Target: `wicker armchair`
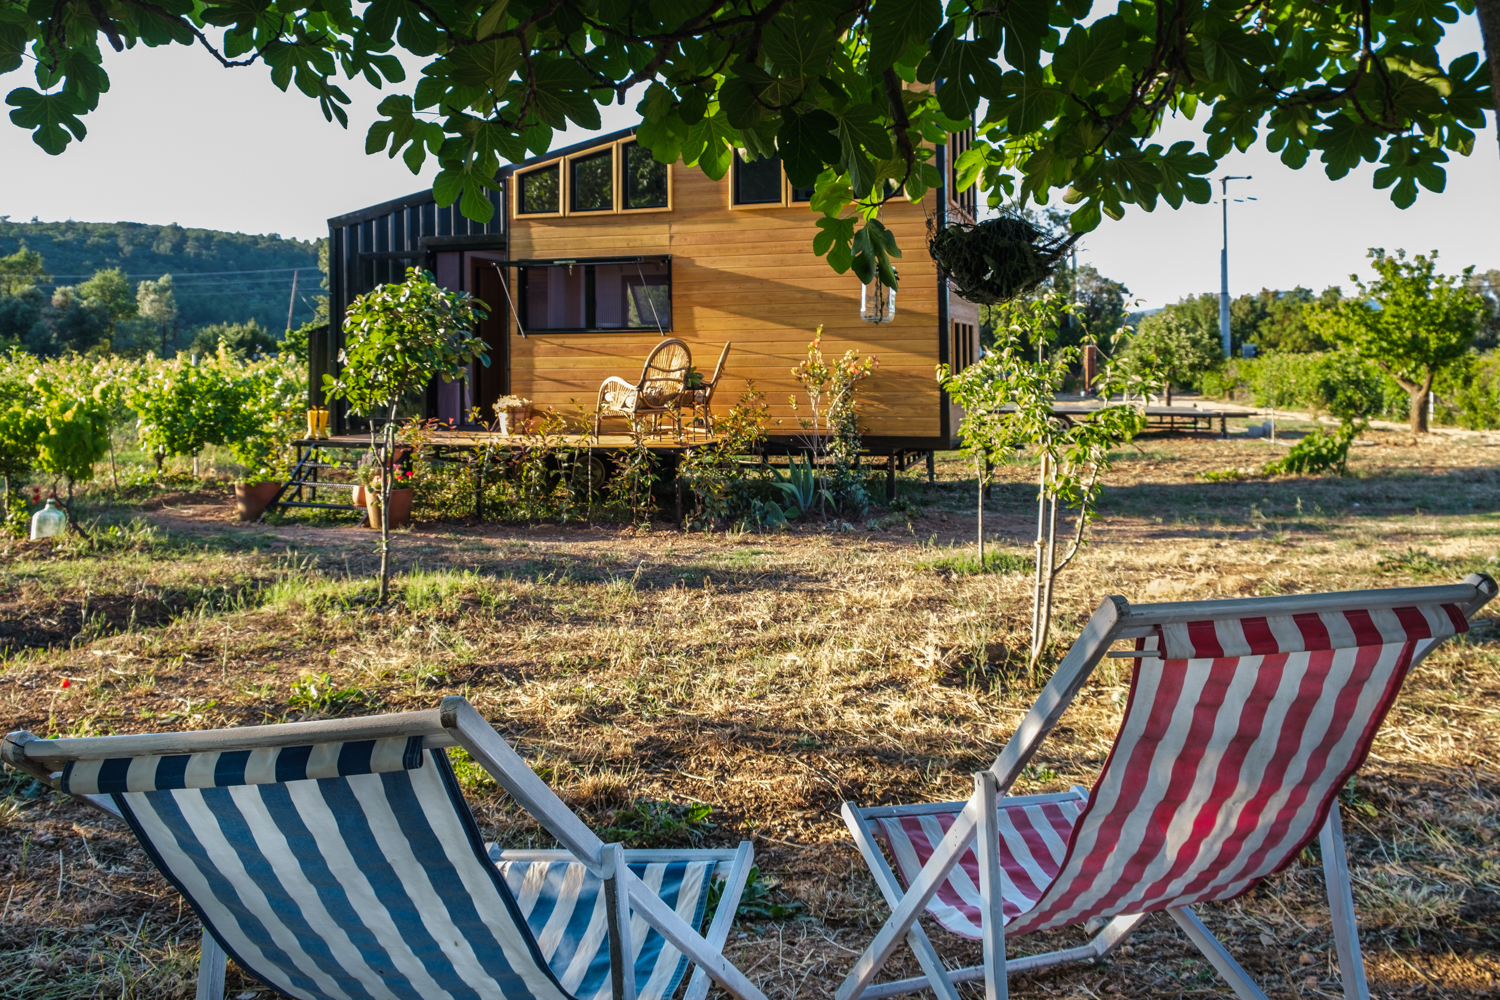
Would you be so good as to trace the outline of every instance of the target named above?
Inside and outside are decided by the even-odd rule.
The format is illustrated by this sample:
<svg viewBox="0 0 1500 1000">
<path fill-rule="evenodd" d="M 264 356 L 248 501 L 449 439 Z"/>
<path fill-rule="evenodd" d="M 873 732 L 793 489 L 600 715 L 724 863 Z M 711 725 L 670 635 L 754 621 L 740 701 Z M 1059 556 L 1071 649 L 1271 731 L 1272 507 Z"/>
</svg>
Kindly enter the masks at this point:
<svg viewBox="0 0 1500 1000">
<path fill-rule="evenodd" d="M 725 363 L 733 342 L 726 342 L 722 350 L 712 376 L 708 382 L 683 394 L 682 403 L 691 409 L 691 429 L 696 430 L 701 425 L 705 434 L 711 434 L 713 429 L 710 407 L 714 393 L 725 367 Z"/>
<path fill-rule="evenodd" d="M 607 417 L 621 417 L 637 420 L 647 416 L 653 419 L 653 429 L 662 414 L 669 415 L 680 435 L 680 420 L 679 413 L 685 380 L 692 362 L 689 348 L 683 341 L 674 338 L 662 341 L 648 354 L 638 383 L 632 384 L 620 378 L 611 376 L 602 383 L 599 390 L 594 423 L 594 439 L 598 441 L 601 421 Z"/>
</svg>

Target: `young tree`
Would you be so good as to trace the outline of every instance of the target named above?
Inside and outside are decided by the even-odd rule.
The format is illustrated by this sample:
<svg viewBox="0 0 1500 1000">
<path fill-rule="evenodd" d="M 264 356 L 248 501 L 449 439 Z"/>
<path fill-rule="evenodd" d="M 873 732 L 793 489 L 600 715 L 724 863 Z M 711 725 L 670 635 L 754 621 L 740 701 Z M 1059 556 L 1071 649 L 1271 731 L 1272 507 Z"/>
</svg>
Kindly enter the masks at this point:
<svg viewBox="0 0 1500 1000">
<path fill-rule="evenodd" d="M 161 339 L 161 357 L 166 358 L 169 352 L 168 336 L 178 315 L 172 276 L 168 274 L 155 281 L 146 280 L 139 283 L 137 294 L 137 305 L 139 316 L 157 326 Z"/>
<path fill-rule="evenodd" d="M 1033 668 L 1044 653 L 1050 630 L 1055 581 L 1081 550 L 1087 525 L 1093 521 L 1103 487 L 1102 476 L 1112 468 L 1111 451 L 1133 439 L 1145 426 L 1144 414 L 1134 406 L 1107 404 L 1083 419 L 1060 419 L 1054 410 L 1058 392 L 1082 353 L 1079 347 L 1061 347 L 1037 359 L 1030 346 L 1055 328 L 1056 316 L 1067 308 L 1042 297 L 1013 316 L 1013 324 L 996 350 L 954 376 L 941 365 L 937 376 L 952 399 L 965 409 L 960 428 L 964 451 L 975 458 L 979 479 L 979 567 L 984 568 L 983 507 L 988 466 L 1011 449 L 1030 450 L 1039 460 L 1032 641 L 1029 662 Z M 1103 400 L 1129 386 L 1136 394 L 1154 390 L 1158 376 L 1141 366 L 1108 363 L 1095 381 Z M 1077 511 L 1066 554 L 1059 560 L 1059 506 Z"/>
<path fill-rule="evenodd" d="M 435 196 L 478 221 L 489 221 L 497 166 L 546 151 L 567 122 L 598 129 L 600 110 L 639 86 L 640 142 L 662 162 L 682 161 L 722 178 L 736 149 L 753 158 L 779 156 L 795 186 L 817 185 L 810 208 L 824 215 L 816 247 L 835 269 L 894 283 L 878 204 L 903 193 L 918 197 L 940 182 L 938 150 L 983 107 L 975 144 L 954 163 L 961 186 L 980 182 L 993 206 L 1013 195 L 1043 203 L 1056 191 L 1077 207 L 1070 227 L 1087 232 L 1127 208 L 1210 201 L 1209 176 L 1222 158 L 1263 138 L 1288 167 L 1301 168 L 1315 153 L 1335 180 L 1365 162 L 1380 162 L 1372 181 L 1405 208 L 1422 187 L 1441 192 L 1450 153 L 1469 154 L 1495 100 L 1480 52 L 1463 53 L 1444 65 L 1437 53 L 1446 31 L 1476 0 L 1372 3 L 1368 0 L 1286 0 L 1272 5 L 1124 0 L 1111 12 L 1097 12 L 1087 0 L 992 0 L 944 5 L 934 0 L 672 0 L 581 3 L 522 0 L 436 4 L 381 0 L 364 7 L 300 0 L 276 3 L 206 0 L 188 6 L 122 1 L 24 5 L 13 1 L 0 36 L 0 72 L 32 69 L 37 87 L 16 85 L 6 97 L 11 119 L 54 155 L 86 134 L 81 117 L 97 109 L 110 83 L 102 68 L 104 48 L 200 43 L 226 67 L 266 60 L 274 86 L 297 89 L 319 102 L 326 118 L 348 124 L 338 74 L 382 85 L 406 78 L 396 46 L 426 62 L 412 94 L 386 97 L 366 138 L 366 151 L 400 155 L 414 173 L 436 155 Z M 1207 142 L 1153 143 L 1170 120 L 1201 114 Z M 1500 61 L 1491 0 L 1479 0 L 1491 71 Z"/>
<path fill-rule="evenodd" d="M 475 334 L 475 325 L 488 311 L 488 305 L 464 292 L 441 288 L 427 271 L 408 267 L 405 282 L 382 285 L 354 300 L 344 314 L 346 346 L 339 354 L 339 376 L 324 375 L 323 389 L 327 400 L 345 399 L 353 413 L 369 418 L 372 453 L 377 451 L 377 434 L 383 434 L 381 493 L 381 524 L 379 601 L 386 602 L 389 592 L 389 503 L 393 477 L 396 409 L 404 397 L 440 377 L 446 382 L 468 378 L 468 365 L 476 360 L 488 367 L 487 344 Z M 384 428 L 377 428 L 375 417 L 384 418 Z"/>
<path fill-rule="evenodd" d="M 1357 296 L 1330 306 L 1316 306 L 1309 309 L 1308 323 L 1326 339 L 1348 346 L 1384 369 L 1410 395 L 1409 426 L 1414 433 L 1428 432 L 1428 397 L 1437 373 L 1467 352 L 1486 313 L 1484 299 L 1470 285 L 1472 265 L 1457 276 L 1436 274 L 1437 251 L 1407 260 L 1405 251 L 1398 249 L 1392 257 L 1380 248 L 1372 248 L 1368 254 L 1379 277 L 1368 285 L 1356 275 L 1350 275 L 1358 290 Z"/>
<path fill-rule="evenodd" d="M 1212 330 L 1197 322 L 1183 310 L 1169 308 L 1144 319 L 1135 335 L 1129 339 L 1123 356 L 1148 365 L 1160 374 L 1164 384 L 1166 402 L 1170 406 L 1172 385 L 1193 388 L 1199 384 L 1203 374 L 1218 369 L 1224 362 L 1220 337 L 1216 328 Z"/>
</svg>

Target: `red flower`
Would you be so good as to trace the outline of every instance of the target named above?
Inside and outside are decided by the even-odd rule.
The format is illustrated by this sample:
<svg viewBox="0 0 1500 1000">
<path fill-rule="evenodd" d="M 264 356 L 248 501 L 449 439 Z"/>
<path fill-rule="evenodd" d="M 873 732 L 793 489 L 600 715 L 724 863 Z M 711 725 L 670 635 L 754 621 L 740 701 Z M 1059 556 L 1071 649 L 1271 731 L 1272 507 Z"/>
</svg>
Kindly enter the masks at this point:
<svg viewBox="0 0 1500 1000">
<path fill-rule="evenodd" d="M 65 689 L 70 687 L 71 682 L 69 678 L 64 678 L 61 683 L 61 687 Z"/>
</svg>

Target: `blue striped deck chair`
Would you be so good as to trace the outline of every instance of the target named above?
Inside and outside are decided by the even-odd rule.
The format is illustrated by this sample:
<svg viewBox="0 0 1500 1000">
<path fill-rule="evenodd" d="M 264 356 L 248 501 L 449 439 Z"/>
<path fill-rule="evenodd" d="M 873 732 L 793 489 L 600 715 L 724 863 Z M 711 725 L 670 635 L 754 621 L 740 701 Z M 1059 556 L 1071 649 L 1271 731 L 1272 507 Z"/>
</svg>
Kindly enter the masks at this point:
<svg viewBox="0 0 1500 1000">
<path fill-rule="evenodd" d="M 23 731 L 7 735 L 0 753 L 6 762 L 127 821 L 154 864 L 192 906 L 204 927 L 197 1000 L 221 1000 L 227 954 L 249 976 L 297 1000 L 658 1000 L 673 996 L 693 965 L 685 1000 L 703 1000 L 711 981 L 741 1000 L 765 1000 L 761 992 L 721 954 L 754 855 L 748 841 L 733 850 L 631 851 L 600 841 L 463 698 L 449 696 L 433 711 L 197 732 L 43 740 Z M 553 851 L 506 851 L 484 844 L 446 756 L 448 746 L 462 746 L 563 848 Z M 717 912 L 706 933 L 699 933 L 713 875 L 720 869 L 727 879 Z"/>
</svg>

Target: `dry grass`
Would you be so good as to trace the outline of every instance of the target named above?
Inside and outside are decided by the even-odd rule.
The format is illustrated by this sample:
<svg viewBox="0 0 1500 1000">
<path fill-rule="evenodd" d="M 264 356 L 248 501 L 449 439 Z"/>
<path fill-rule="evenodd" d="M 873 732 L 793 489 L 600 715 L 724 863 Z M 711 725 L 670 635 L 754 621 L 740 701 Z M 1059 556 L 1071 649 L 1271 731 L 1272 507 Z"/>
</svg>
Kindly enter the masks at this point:
<svg viewBox="0 0 1500 1000">
<path fill-rule="evenodd" d="M 446 692 L 466 695 L 593 825 L 608 826 L 637 798 L 711 804 L 709 843 L 753 838 L 775 902 L 802 904 L 793 919 L 745 921 L 729 952 L 772 997 L 828 997 L 886 912 L 837 815 L 838 804 L 964 797 L 972 774 L 996 753 L 1044 679 L 1023 672 L 1028 584 L 1025 572 L 956 573 L 953 556 L 973 531 L 972 485 L 957 459 L 942 462 L 936 488 L 909 473 L 901 487 L 926 513 L 888 530 L 713 536 L 597 528 L 423 528 L 398 538 L 403 603 L 388 611 L 370 608 L 371 534 L 353 528 L 232 526 L 222 496 L 172 497 L 147 515 L 159 533 L 98 554 L 13 543 L 0 556 L 0 725 L 43 733 L 121 732 L 261 723 L 319 712 L 431 707 Z M 1058 649 L 1105 594 L 1145 601 L 1438 582 L 1497 565 L 1497 452 L 1482 438 L 1414 444 L 1403 434 L 1374 434 L 1380 445 L 1356 449 L 1351 479 L 1202 484 L 1195 473 L 1264 459 L 1259 442 L 1154 437 L 1125 452 L 1095 542 L 1061 581 Z M 1369 975 L 1379 996 L 1483 997 L 1496 992 L 1500 811 L 1500 650 L 1492 640 L 1450 644 L 1412 676 L 1345 808 Z M 0 816 L 0 870 L 7 872 L 0 918 L 0 976 L 6 997 L 189 996 L 197 926 L 120 826 L 50 794 L 27 800 L 26 782 L 12 778 Z M 1276 1000 L 1338 994 L 1318 870 L 1300 864 L 1241 899 L 1202 912 Z M 1018 996 L 1228 994 L 1170 922 L 1157 916 L 1112 961 L 1015 980 Z M 1127 678 L 1122 664 L 1105 663 L 1020 784 L 1027 791 L 1090 783 L 1113 739 Z M 1025 564 L 1030 466 L 1007 465 L 986 519 L 1010 568 Z M 521 846 L 543 838 L 490 784 L 472 782 L 470 794 L 485 834 Z M 1075 930 L 1011 942 L 1020 954 L 1076 939 Z M 971 961 L 976 947 L 934 932 L 945 955 Z M 258 988 L 231 969 L 231 996 Z"/>
</svg>

